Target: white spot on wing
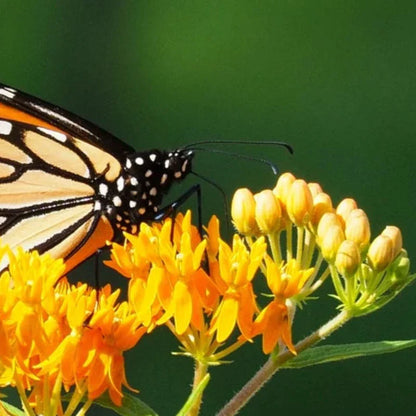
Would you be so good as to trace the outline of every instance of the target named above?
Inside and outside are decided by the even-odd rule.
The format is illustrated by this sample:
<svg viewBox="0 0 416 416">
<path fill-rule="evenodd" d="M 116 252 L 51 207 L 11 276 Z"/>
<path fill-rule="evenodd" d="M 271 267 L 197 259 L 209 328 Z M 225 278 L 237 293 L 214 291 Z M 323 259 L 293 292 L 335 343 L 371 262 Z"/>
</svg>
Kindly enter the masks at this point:
<svg viewBox="0 0 416 416">
<path fill-rule="evenodd" d="M 16 94 L 16 91 L 10 88 L 0 88 L 0 95 L 2 95 L 9 98 L 14 98 Z"/>
<path fill-rule="evenodd" d="M 135 159 L 135 163 L 138 165 L 143 165 L 144 163 L 144 159 L 142 157 L 138 157 Z"/>
<path fill-rule="evenodd" d="M 152 174 L 152 169 L 151 171 L 150 169 L 145 172 L 145 177 L 150 177 Z"/>
<path fill-rule="evenodd" d="M 129 207 L 131 208 L 135 208 L 137 206 L 137 202 L 132 200 L 130 200 L 129 203 Z"/>
<path fill-rule="evenodd" d="M 152 196 L 156 196 L 157 194 L 157 189 L 156 187 L 152 187 L 149 192 L 150 195 Z"/>
<path fill-rule="evenodd" d="M 104 196 L 106 196 L 108 191 L 108 186 L 106 184 L 102 183 L 100 184 L 99 185 L 99 193 Z"/>
<path fill-rule="evenodd" d="M 0 134 L 9 135 L 12 129 L 12 123 L 8 122 L 9 121 L 0 120 Z"/>
<path fill-rule="evenodd" d="M 155 161 L 157 156 L 155 155 L 157 154 L 153 154 L 153 153 L 149 155 L 149 159 L 153 162 Z"/>
<path fill-rule="evenodd" d="M 139 182 L 138 181 L 136 177 L 132 177 L 130 180 L 131 185 L 133 186 L 137 186 Z"/>
<path fill-rule="evenodd" d="M 113 198 L 113 202 L 116 207 L 120 207 L 122 205 L 122 201 L 120 197 L 118 196 L 114 196 Z"/>
<path fill-rule="evenodd" d="M 97 211 L 101 211 L 101 209 L 102 207 L 100 202 L 99 201 L 95 201 L 94 206 L 94 210 Z"/>
<path fill-rule="evenodd" d="M 64 142 L 67 140 L 67 136 L 65 134 L 55 131 L 45 128 L 41 127 L 37 127 L 38 130 L 52 137 L 60 142 Z"/>
</svg>

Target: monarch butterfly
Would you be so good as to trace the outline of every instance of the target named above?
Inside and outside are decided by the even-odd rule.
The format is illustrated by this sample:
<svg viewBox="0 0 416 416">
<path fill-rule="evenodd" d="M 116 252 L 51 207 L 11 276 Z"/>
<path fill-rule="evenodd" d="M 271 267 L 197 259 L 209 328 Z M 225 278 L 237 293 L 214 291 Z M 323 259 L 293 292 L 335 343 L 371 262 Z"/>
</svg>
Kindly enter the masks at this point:
<svg viewBox="0 0 416 416">
<path fill-rule="evenodd" d="M 190 171 L 194 152 L 188 148 L 179 149 L 169 152 L 157 150 L 138 151 L 96 126 L 65 110 L 7 86 L 0 84 L 0 239 L 14 250 L 18 245 L 27 250 L 36 250 L 66 259 L 66 266 L 68 271 L 103 247 L 107 240 L 113 240 L 121 235 L 122 231 L 136 232 L 138 223 L 159 218 L 162 199 L 174 182 L 182 180 Z M 7 267 L 7 259 L 0 262 L 0 270 Z"/>
</svg>

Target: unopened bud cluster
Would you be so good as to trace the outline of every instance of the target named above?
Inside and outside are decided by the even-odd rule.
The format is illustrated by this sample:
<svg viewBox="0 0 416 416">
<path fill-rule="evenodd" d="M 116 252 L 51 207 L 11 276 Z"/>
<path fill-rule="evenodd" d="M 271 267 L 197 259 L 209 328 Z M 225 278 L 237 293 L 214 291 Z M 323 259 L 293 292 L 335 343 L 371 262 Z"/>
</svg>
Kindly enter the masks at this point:
<svg viewBox="0 0 416 416">
<path fill-rule="evenodd" d="M 239 233 L 251 238 L 266 235 L 274 248 L 273 253 L 276 261 L 296 259 L 303 268 L 315 267 L 316 271 L 304 289 L 305 297 L 318 288 L 329 274 L 336 280 L 335 288 L 338 296 L 343 302 L 348 296 L 343 292 L 347 286 L 345 279 L 355 279 L 355 294 L 348 299 L 362 299 L 363 291 L 374 290 L 374 294 L 382 296 L 389 291 L 392 285 L 399 280 L 398 273 L 402 275 L 409 263 L 405 252 L 402 247 L 402 238 L 400 229 L 395 226 L 388 226 L 371 241 L 370 223 L 367 215 L 352 198 L 345 198 L 335 207 L 330 196 L 316 183 L 308 183 L 304 180 L 295 178 L 292 173 L 285 173 L 280 176 L 274 189 L 264 190 L 254 195 L 248 188 L 236 190 L 232 204 L 232 216 L 234 224 Z M 283 240 L 287 244 L 284 251 L 280 245 Z M 280 238 L 283 232 L 287 233 L 285 239 Z M 287 255 L 280 258 L 282 251 Z M 318 268 L 322 272 L 319 278 Z M 313 255 L 317 250 L 319 255 Z M 327 263 L 322 263 L 323 258 Z"/>
</svg>

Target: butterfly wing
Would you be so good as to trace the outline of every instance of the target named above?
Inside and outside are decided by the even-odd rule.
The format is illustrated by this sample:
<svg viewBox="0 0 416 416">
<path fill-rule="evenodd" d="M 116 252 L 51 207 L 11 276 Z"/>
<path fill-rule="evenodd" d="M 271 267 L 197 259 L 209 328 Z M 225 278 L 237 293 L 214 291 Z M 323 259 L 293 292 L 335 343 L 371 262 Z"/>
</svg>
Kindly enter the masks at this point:
<svg viewBox="0 0 416 416">
<path fill-rule="evenodd" d="M 54 257 L 62 257 L 67 259 L 67 268 L 71 268 L 92 254 L 114 236 L 113 228 L 103 211 L 98 199 L 97 182 L 112 183 L 121 175 L 123 155 L 133 151 L 130 147 L 92 124 L 66 111 L 8 87 L 0 85 L 0 240 L 14 249 L 20 245 L 27 250 L 35 249 L 41 252 L 48 252 Z M 3 261 L 0 265 L 0 270 L 8 265 Z"/>
</svg>

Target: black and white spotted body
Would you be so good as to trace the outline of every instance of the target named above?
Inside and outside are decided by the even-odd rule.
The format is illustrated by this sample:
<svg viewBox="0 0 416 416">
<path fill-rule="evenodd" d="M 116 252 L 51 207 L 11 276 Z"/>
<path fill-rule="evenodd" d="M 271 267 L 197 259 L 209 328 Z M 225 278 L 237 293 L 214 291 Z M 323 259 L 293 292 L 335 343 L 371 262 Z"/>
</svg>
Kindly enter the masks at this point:
<svg viewBox="0 0 416 416">
<path fill-rule="evenodd" d="M 190 150 L 179 149 L 169 152 L 154 149 L 150 151 L 137 152 L 127 157 L 121 174 L 110 187 L 104 183 L 98 185 L 99 194 L 103 199 L 105 206 L 104 210 L 119 230 L 135 233 L 140 222 L 153 220 L 158 214 L 163 197 L 167 193 L 174 182 L 184 179 L 191 170 L 194 153 Z"/>
</svg>

